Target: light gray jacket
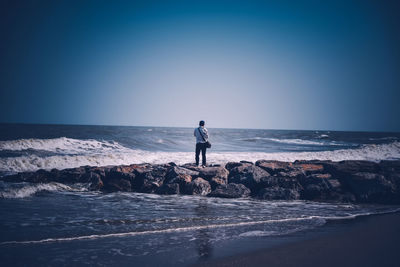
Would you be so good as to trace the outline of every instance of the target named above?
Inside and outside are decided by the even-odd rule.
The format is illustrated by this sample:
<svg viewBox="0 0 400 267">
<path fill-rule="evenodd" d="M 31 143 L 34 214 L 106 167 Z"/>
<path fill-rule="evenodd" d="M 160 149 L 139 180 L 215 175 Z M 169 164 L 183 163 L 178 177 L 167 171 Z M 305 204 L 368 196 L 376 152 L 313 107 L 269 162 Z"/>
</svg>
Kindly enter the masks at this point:
<svg viewBox="0 0 400 267">
<path fill-rule="evenodd" d="M 194 135 L 196 138 L 196 143 L 204 143 L 208 140 L 209 136 L 208 134 L 208 130 L 204 127 L 199 127 L 194 129 Z M 201 130 L 205 140 L 207 140 L 205 141 L 204 141 L 199 131 L 200 130 Z"/>
</svg>

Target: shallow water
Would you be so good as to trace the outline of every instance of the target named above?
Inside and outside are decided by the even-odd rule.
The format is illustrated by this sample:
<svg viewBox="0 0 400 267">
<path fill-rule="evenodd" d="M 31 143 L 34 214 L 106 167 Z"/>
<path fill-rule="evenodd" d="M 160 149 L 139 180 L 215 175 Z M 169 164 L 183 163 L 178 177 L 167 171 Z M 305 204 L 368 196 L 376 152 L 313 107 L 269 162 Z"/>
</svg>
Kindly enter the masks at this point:
<svg viewBox="0 0 400 267">
<path fill-rule="evenodd" d="M 352 219 L 358 216 L 396 211 L 398 207 L 380 206 L 365 206 L 346 204 L 334 204 L 298 201 L 260 201 L 249 199 L 226 199 L 191 196 L 165 196 L 137 193 L 119 193 L 105 194 L 93 192 L 73 191 L 67 188 L 60 188 L 48 191 L 53 184 L 46 189 L 38 190 L 29 196 L 14 198 L 0 198 L 0 211 L 2 215 L 0 222 L 0 239 L 1 261 L 6 263 L 42 265 L 57 264 L 67 265 L 74 263 L 95 265 L 110 265 L 140 263 L 153 265 L 162 262 L 168 265 L 186 265 L 202 259 L 214 257 L 213 252 L 225 244 L 244 240 L 282 236 L 320 227 L 330 220 Z M 9 193 L 19 191 L 14 187 Z M 20 185 L 20 189 L 29 185 Z"/>
</svg>

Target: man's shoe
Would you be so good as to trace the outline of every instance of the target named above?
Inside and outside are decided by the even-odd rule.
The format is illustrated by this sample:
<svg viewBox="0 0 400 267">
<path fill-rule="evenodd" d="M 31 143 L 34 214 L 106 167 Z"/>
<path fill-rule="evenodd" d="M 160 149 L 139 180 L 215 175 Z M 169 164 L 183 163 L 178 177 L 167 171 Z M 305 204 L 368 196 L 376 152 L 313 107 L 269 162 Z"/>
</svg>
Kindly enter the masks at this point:
<svg viewBox="0 0 400 267">
<path fill-rule="evenodd" d="M 207 165 L 202 165 L 202 168 L 205 168 L 206 166 Z"/>
</svg>

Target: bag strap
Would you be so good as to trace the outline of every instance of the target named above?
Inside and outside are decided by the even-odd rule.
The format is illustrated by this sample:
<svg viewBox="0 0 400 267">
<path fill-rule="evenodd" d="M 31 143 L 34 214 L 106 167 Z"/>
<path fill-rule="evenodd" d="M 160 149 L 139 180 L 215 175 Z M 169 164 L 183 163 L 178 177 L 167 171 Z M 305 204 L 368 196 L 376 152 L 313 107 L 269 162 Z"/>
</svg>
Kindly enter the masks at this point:
<svg viewBox="0 0 400 267">
<path fill-rule="evenodd" d="M 198 127 L 198 130 L 203 139 L 203 141 L 205 141 L 206 143 L 206 141 L 202 133 L 201 132 L 200 127 Z"/>
</svg>

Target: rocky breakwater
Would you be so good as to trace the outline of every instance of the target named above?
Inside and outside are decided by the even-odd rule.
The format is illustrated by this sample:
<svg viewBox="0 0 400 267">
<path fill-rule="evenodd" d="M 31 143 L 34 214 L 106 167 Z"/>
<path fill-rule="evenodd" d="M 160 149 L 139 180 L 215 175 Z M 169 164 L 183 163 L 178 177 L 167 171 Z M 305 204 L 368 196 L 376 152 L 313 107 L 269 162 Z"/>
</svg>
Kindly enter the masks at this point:
<svg viewBox="0 0 400 267">
<path fill-rule="evenodd" d="M 160 164 L 134 164 L 126 166 L 91 167 L 90 166 L 61 170 L 54 169 L 50 171 L 42 170 L 34 172 L 26 172 L 0 178 L 6 182 L 20 182 L 41 183 L 56 182 L 65 184 L 82 183 L 88 184 L 88 190 L 108 192 L 123 191 L 162 194 L 180 194 L 230 198 L 249 197 L 267 200 L 294 200 L 301 199 L 305 200 L 367 203 L 400 204 L 400 161 L 382 161 L 378 163 L 366 161 L 343 161 L 339 162 L 323 161 L 305 161 L 285 162 L 265 160 L 260 160 L 255 163 L 243 161 L 239 162 L 229 162 L 225 166 L 215 165 L 204 168 L 200 168 L 190 164 L 178 166 L 174 163 Z"/>
</svg>

